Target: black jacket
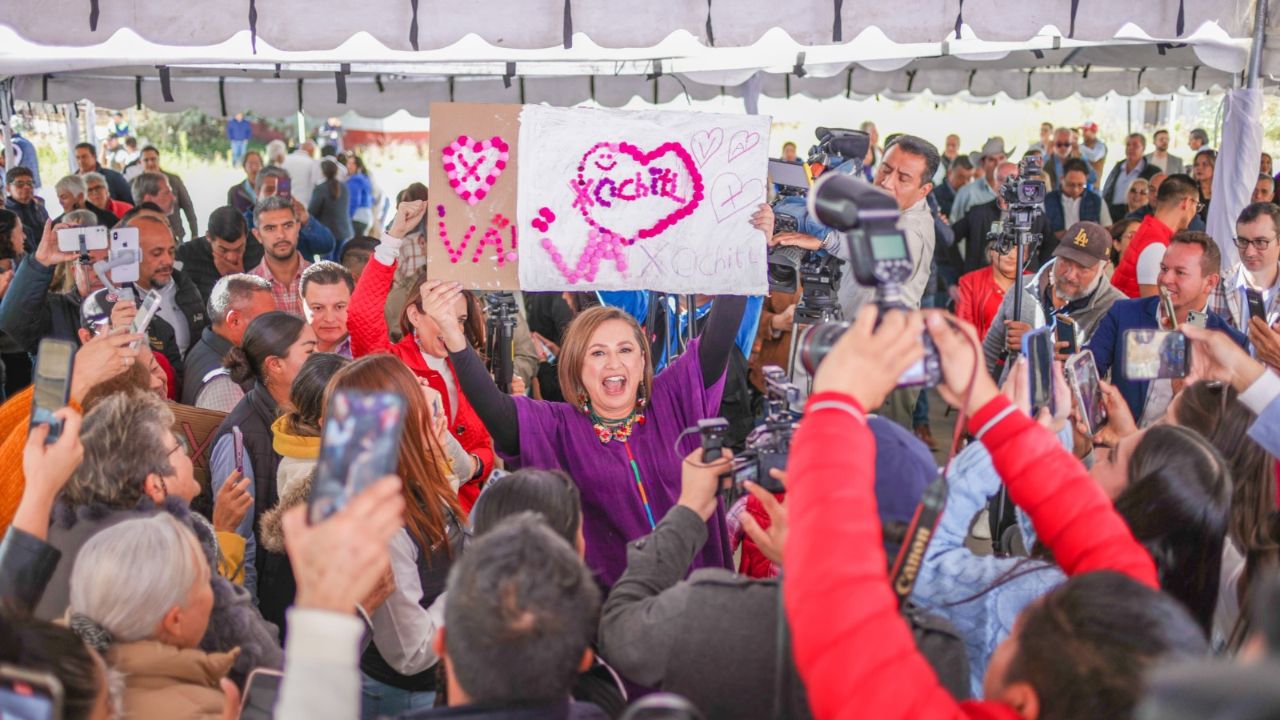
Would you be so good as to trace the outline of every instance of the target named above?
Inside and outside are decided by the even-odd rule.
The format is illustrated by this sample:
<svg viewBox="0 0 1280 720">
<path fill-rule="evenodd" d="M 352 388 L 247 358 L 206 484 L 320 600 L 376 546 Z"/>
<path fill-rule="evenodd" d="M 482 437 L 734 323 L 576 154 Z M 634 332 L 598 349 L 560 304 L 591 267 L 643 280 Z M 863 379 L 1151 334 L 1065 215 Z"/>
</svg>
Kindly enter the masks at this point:
<svg viewBox="0 0 1280 720">
<path fill-rule="evenodd" d="M 280 457 L 274 450 L 271 426 L 279 414 L 278 406 L 264 385 L 256 383 L 221 423 L 205 451 L 205 464 L 210 467 L 212 451 L 224 435 L 230 434 L 233 427 L 239 427 L 243 435 L 244 449 L 254 472 L 255 498 L 252 511 L 254 533 L 257 545 L 254 561 L 257 577 L 257 592 L 258 606 L 265 618 L 285 631 L 285 611 L 292 602 L 296 593 L 296 587 L 287 555 L 266 551 L 260 537 L 261 515 L 276 506 L 279 501 L 276 478 Z"/>
<path fill-rule="evenodd" d="M 52 577 L 62 554 L 58 549 L 38 538 L 10 525 L 0 544 L 0 604 L 24 612 L 30 612 L 40 601 L 45 589 Z"/>
<path fill-rule="evenodd" d="M 206 302 L 195 285 L 181 270 L 174 269 L 171 282 L 176 283 L 175 303 L 187 322 L 188 330 L 189 346 L 194 344 L 201 336 L 203 329 L 208 326 L 206 307 Z M 134 287 L 138 298 L 142 298 L 146 293 L 140 288 Z M 185 353 L 190 347 L 180 349 Z"/>
<path fill-rule="evenodd" d="M 788 651 L 778 649 L 778 621 L 780 617 L 781 587 L 777 580 L 753 580 L 719 568 L 697 570 L 683 582 L 689 564 L 707 538 L 706 524 L 691 510 L 678 505 L 666 514 L 652 534 L 629 544 L 627 570 L 612 589 L 602 611 L 599 637 L 602 657 L 631 681 L 681 695 L 699 707 L 709 720 L 723 718 L 770 717 L 779 697 L 785 718 L 811 718 L 805 693 Z M 969 678 L 963 640 L 946 623 L 909 608 L 905 615 L 921 652 L 938 673 L 939 681 L 961 700 L 968 696 Z M 778 667 L 780 658 L 786 663 L 781 674 Z"/>
<path fill-rule="evenodd" d="M 221 276 L 215 265 L 209 240 L 205 237 L 198 237 L 178 245 L 175 258 L 181 263 L 181 271 L 196 287 L 206 308 L 214 286 Z"/>
<path fill-rule="evenodd" d="M 1122 168 L 1127 161 L 1122 159 L 1114 165 L 1106 179 L 1101 192 L 1102 199 L 1107 204 L 1112 218 L 1117 221 L 1128 213 L 1127 200 L 1116 204 L 1111 199 Z M 1153 176 L 1160 173 L 1160 168 L 1150 163 L 1144 157 L 1140 162 L 1138 178 L 1149 180 Z"/>
<path fill-rule="evenodd" d="M 99 208 L 86 200 L 83 209 L 88 210 L 94 214 L 96 218 L 96 224 L 109 228 L 113 227 L 118 223 L 120 219 L 112 213 L 102 208 Z M 54 224 L 62 222 L 65 215 L 65 213 L 53 219 Z"/>
<path fill-rule="evenodd" d="M 44 205 L 36 199 L 26 204 L 19 203 L 12 198 L 7 198 L 4 204 L 5 208 L 17 214 L 24 229 L 25 237 L 24 247 L 27 254 L 34 253 L 41 238 L 45 224 L 50 217 Z"/>
<path fill-rule="evenodd" d="M 972 207 L 962 219 L 956 229 L 956 241 L 965 240 L 965 273 L 988 266 L 988 259 L 985 251 L 987 234 L 993 223 L 1000 219 L 1001 212 L 996 200 Z M 1052 232 L 1048 218 L 1042 213 L 1033 223 L 1032 232 L 1039 234 L 1041 238 L 1033 269 L 1040 267 L 1051 258 L 1058 241 Z"/>
<path fill-rule="evenodd" d="M 98 165 L 94 171 L 103 175 L 106 180 L 110 196 L 115 200 L 127 203 L 132 205 L 136 205 L 132 195 L 131 189 L 128 181 L 120 172 Z"/>
</svg>

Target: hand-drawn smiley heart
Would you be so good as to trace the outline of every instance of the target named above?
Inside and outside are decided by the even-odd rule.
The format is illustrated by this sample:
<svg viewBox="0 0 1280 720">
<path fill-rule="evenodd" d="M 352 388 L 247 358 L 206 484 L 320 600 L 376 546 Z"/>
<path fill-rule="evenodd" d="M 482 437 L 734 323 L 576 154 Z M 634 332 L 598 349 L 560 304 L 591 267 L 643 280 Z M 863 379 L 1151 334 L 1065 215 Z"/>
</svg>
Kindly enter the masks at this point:
<svg viewBox="0 0 1280 720">
<path fill-rule="evenodd" d="M 727 161 L 732 162 L 759 144 L 761 138 L 759 133 L 740 130 L 730 137 Z"/>
<path fill-rule="evenodd" d="M 578 165 L 578 176 L 570 184 L 576 196 L 573 204 L 592 227 L 619 236 L 627 246 L 638 240 L 657 236 L 695 211 L 704 198 L 703 179 L 693 159 L 683 145 L 669 141 L 647 153 L 629 143 L 602 142 L 590 147 Z"/>
<path fill-rule="evenodd" d="M 467 135 L 462 135 L 442 150 L 442 160 L 449 184 L 465 202 L 473 206 L 480 202 L 489 192 L 507 166 L 509 146 L 502 138 L 497 136 L 481 141 L 472 141 Z"/>
</svg>

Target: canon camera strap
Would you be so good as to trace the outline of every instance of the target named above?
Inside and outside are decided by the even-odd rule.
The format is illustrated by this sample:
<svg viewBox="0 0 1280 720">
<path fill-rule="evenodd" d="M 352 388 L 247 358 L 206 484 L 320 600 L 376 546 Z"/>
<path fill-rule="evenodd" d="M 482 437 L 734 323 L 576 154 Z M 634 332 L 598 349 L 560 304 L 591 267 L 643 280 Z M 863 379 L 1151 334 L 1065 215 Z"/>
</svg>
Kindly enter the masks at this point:
<svg viewBox="0 0 1280 720">
<path fill-rule="evenodd" d="M 928 546 L 944 510 L 948 489 L 946 478 L 940 469 L 936 479 L 927 486 L 913 516 L 902 544 L 896 556 L 890 572 L 891 586 L 901 607 L 912 592 Z"/>
</svg>

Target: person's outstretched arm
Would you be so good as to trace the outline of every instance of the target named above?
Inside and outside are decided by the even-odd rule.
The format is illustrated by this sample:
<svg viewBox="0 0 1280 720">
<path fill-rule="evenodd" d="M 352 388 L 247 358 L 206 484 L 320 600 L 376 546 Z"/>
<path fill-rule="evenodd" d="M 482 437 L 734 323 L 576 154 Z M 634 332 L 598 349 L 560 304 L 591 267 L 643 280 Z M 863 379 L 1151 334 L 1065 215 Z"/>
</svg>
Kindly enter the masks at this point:
<svg viewBox="0 0 1280 720">
<path fill-rule="evenodd" d="M 715 298 L 706 326 L 699 343 L 698 354 L 704 386 L 708 388 L 715 384 L 725 372 L 729 358 L 747 303 L 747 297 L 736 295 L 722 295 Z"/>
<path fill-rule="evenodd" d="M 501 391 L 476 352 L 463 337 L 461 342 L 462 348 L 456 351 L 446 336 L 446 346 L 450 351 L 450 357 L 460 390 L 472 406 L 490 434 L 497 449 L 506 455 L 519 455 L 519 427 L 516 404 L 513 397 Z"/>
<path fill-rule="evenodd" d="M 394 277 L 403 238 L 388 231 L 384 235 L 356 285 L 348 310 L 348 329 L 350 334 L 352 354 L 355 359 L 373 353 L 390 351 L 391 344 L 385 316 L 385 307 Z"/>
</svg>

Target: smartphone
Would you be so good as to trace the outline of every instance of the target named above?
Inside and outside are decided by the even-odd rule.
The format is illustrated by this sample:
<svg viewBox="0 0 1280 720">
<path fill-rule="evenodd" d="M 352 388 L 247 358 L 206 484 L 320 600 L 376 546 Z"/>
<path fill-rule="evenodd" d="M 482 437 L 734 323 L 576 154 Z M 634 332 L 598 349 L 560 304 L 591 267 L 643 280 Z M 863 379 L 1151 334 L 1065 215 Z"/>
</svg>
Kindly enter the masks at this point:
<svg viewBox="0 0 1280 720">
<path fill-rule="evenodd" d="M 110 251 L 107 264 L 112 266 L 109 272 L 112 282 L 117 285 L 128 283 L 137 282 L 140 275 L 140 262 L 141 258 L 138 229 L 130 227 L 110 230 Z"/>
<path fill-rule="evenodd" d="M 237 472 L 243 473 L 244 466 L 243 462 L 244 454 L 243 434 L 238 426 L 232 426 L 232 432 L 234 447 L 234 454 L 235 468 Z"/>
<path fill-rule="evenodd" d="M 790 162 L 778 159 L 769 159 L 768 164 L 768 177 L 770 181 L 778 185 L 793 189 L 808 190 L 811 184 L 804 164 L 798 161 Z"/>
<path fill-rule="evenodd" d="M 1082 418 L 1087 426 L 1090 434 L 1095 434 L 1106 422 L 1106 413 L 1100 383 L 1100 378 L 1092 351 L 1085 350 L 1071 356 L 1064 365 L 1065 378 L 1072 389 Z"/>
<path fill-rule="evenodd" d="M 1192 310 L 1188 312 L 1186 324 L 1201 328 L 1207 328 L 1208 320 L 1208 314 L 1204 312 Z"/>
<path fill-rule="evenodd" d="M 262 668 L 257 668 L 250 672 L 244 689 L 240 716 L 240 720 L 271 720 L 274 716 L 274 710 L 284 675 L 279 671 Z"/>
<path fill-rule="evenodd" d="M 1053 389 L 1053 365 L 1055 354 L 1055 335 L 1052 326 L 1045 326 L 1025 333 L 1022 337 L 1022 354 L 1026 358 L 1030 376 L 1030 391 L 1031 413 L 1033 418 L 1041 408 L 1047 408 L 1051 413 L 1056 412 L 1056 406 Z"/>
<path fill-rule="evenodd" d="M 83 238 L 84 251 L 107 250 L 109 247 L 108 229 L 104 226 L 83 226 L 85 227 L 63 228 L 58 231 L 58 249 L 63 252 L 78 253 L 82 251 L 81 242 Z"/>
<path fill-rule="evenodd" d="M 1162 287 L 1160 290 L 1160 303 L 1164 310 L 1164 312 L 1169 321 L 1170 329 L 1177 330 L 1178 324 L 1175 307 L 1169 294 Z"/>
<path fill-rule="evenodd" d="M 63 716 L 63 688 L 57 677 L 49 673 L 35 672 L 7 664 L 0 664 L 0 718 L 22 720 L 60 720 Z"/>
<path fill-rule="evenodd" d="M 291 178 L 286 177 L 278 178 L 276 189 L 276 195 L 281 197 L 290 199 L 292 198 L 291 189 Z"/>
<path fill-rule="evenodd" d="M 1079 352 L 1075 322 L 1071 317 L 1064 315 L 1057 315 L 1055 321 L 1055 329 L 1056 341 L 1060 343 L 1063 342 L 1069 343 L 1063 352 L 1067 355 L 1073 355 Z"/>
<path fill-rule="evenodd" d="M 1134 381 L 1143 381 L 1186 377 L 1190 367 L 1190 344 L 1185 335 L 1178 331 L 1147 329 L 1130 329 L 1122 335 L 1122 366 L 1124 377 Z"/>
<path fill-rule="evenodd" d="M 1267 321 L 1267 313 L 1262 294 L 1260 291 L 1246 287 L 1245 292 L 1250 318 L 1259 318 L 1265 322 Z"/>
<path fill-rule="evenodd" d="M 311 523 L 319 522 L 338 511 L 370 484 L 396 470 L 406 405 L 405 399 L 398 394 L 387 392 L 363 392 L 343 390 L 334 393 L 326 410 L 319 458 L 308 513 Z"/>
<path fill-rule="evenodd" d="M 54 413 L 68 404 L 75 345 L 69 341 L 46 338 L 40 342 L 34 371 L 32 405 L 30 428 L 43 424 L 49 425 L 49 433 L 45 441 L 46 445 L 57 442 L 62 430 L 62 421 L 54 417 Z"/>
<path fill-rule="evenodd" d="M 156 291 L 152 290 L 145 296 L 131 325 L 131 333 L 147 335 L 150 322 L 158 311 L 161 300 L 161 296 Z M 138 342 L 134 342 L 132 348 L 137 349 Z"/>
</svg>

